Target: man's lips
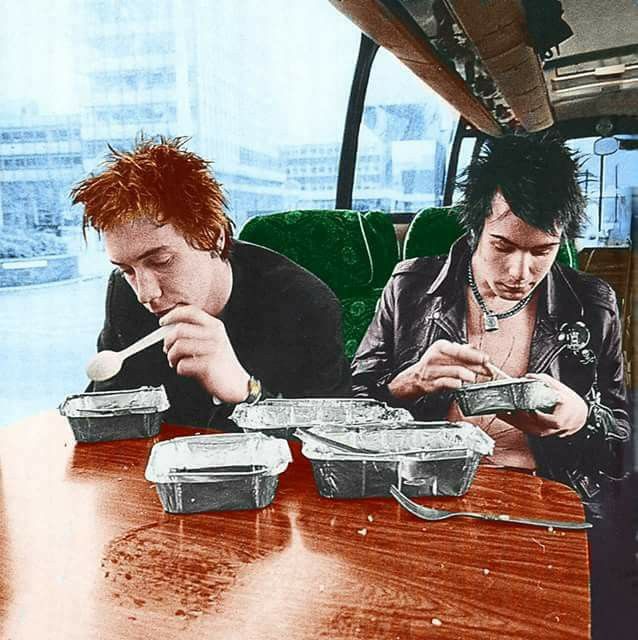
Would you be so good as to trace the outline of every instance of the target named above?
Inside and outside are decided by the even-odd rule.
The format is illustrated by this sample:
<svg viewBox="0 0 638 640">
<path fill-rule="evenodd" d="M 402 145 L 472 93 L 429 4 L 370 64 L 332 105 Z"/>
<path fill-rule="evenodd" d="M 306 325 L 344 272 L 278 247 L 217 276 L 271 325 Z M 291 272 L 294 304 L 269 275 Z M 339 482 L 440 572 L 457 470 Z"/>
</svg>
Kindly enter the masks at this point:
<svg viewBox="0 0 638 640">
<path fill-rule="evenodd" d="M 529 290 L 532 288 L 524 285 L 515 285 L 515 286 L 504 284 L 506 283 L 500 283 L 500 287 L 511 293 L 524 293 Z"/>
<path fill-rule="evenodd" d="M 498 297 L 509 300 L 516 300 L 520 301 L 532 291 L 534 287 L 526 286 L 519 286 L 513 287 L 501 283 L 495 287 L 495 292 Z"/>
</svg>

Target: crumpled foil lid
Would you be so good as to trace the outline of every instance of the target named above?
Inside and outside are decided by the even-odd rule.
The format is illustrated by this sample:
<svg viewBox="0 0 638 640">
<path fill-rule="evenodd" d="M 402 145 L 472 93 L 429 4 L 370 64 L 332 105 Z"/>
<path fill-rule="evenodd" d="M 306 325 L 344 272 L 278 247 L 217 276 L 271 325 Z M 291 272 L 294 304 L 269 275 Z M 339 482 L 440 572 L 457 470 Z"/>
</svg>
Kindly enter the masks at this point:
<svg viewBox="0 0 638 640">
<path fill-rule="evenodd" d="M 411 420 L 411 414 L 405 409 L 388 407 L 385 403 L 365 398 L 301 398 L 297 399 L 266 399 L 252 406 L 238 405 L 230 418 L 241 428 L 258 430 L 260 429 L 305 427 L 324 424 L 351 424 L 388 421 L 394 422 Z"/>
<path fill-rule="evenodd" d="M 309 429 L 309 436 L 302 429 L 295 434 L 303 443 L 302 454 L 311 459 L 323 459 L 398 460 L 408 452 L 424 449 L 424 454 L 440 454 L 444 458 L 452 451 L 464 450 L 470 453 L 488 455 L 493 452 L 494 440 L 475 425 L 462 422 L 411 422 L 394 424 L 389 428 L 383 428 L 383 425 L 373 425 L 373 428 L 356 430 L 338 428 L 334 426 L 316 427 Z M 357 453 L 344 451 L 323 442 L 317 442 L 311 438 L 315 434 L 352 447 L 378 452 L 373 454 L 366 452 Z"/>
<path fill-rule="evenodd" d="M 92 417 L 104 417 L 131 414 L 158 413 L 167 410 L 170 405 L 164 386 L 155 387 L 147 386 L 134 389 L 99 392 L 90 392 L 68 396 L 58 408 L 61 415 L 71 418 Z"/>
<path fill-rule="evenodd" d="M 259 433 L 253 434 L 216 434 L 180 437 L 157 443 L 152 448 L 145 474 L 147 480 L 155 483 L 174 482 L 177 476 L 175 469 L 187 471 L 202 468 L 244 466 L 267 467 L 264 475 L 271 476 L 278 475 L 284 471 L 292 460 L 291 452 L 286 441 L 269 437 Z M 211 482 L 210 476 L 202 475 L 200 479 L 190 479 L 191 482 Z"/>
</svg>

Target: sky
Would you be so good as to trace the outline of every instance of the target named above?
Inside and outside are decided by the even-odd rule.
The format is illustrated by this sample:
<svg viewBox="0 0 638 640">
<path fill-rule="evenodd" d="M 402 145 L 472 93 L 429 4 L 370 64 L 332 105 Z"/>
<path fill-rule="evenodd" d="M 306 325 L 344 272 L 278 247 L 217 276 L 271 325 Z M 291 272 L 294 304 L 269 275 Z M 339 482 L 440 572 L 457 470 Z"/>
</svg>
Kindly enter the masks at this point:
<svg viewBox="0 0 638 640">
<path fill-rule="evenodd" d="M 340 139 L 360 37 L 358 30 L 326 0 L 298 0 L 292 5 L 286 0 L 212 0 L 182 0 L 184 8 L 191 3 L 211 2 L 214 10 L 203 13 L 219 20 L 233 20 L 239 36 L 244 42 L 260 42 L 273 51 L 265 51 L 263 60 L 271 65 L 269 74 L 261 73 L 257 65 L 261 60 L 259 52 L 247 52 L 246 57 L 256 85 L 285 98 L 277 101 L 281 111 L 290 122 L 289 132 L 297 137 L 289 143 L 336 141 Z M 0 86 L 3 90 L 0 106 L 0 118 L 26 103 L 36 102 L 40 114 L 78 113 L 80 109 L 78 63 L 82 31 L 78 8 L 84 0 L 0 0 Z M 368 102 L 406 102 L 422 100 L 432 92 L 385 51 L 381 51 L 375 64 L 369 89 Z M 219 24 L 210 24 L 210 31 L 224 27 Z M 251 15 L 260 17 L 251 21 L 242 20 Z M 262 29 L 268 29 L 265 40 Z M 282 49 L 279 57 L 275 48 Z"/>
<path fill-rule="evenodd" d="M 0 0 L 0 85 L 3 89 L 2 104 L 34 101 L 42 104 L 42 111 L 48 113 L 68 113 L 74 111 L 77 98 L 74 94 L 73 55 L 70 38 L 73 28 L 73 16 L 71 10 L 71 0 Z"/>
</svg>

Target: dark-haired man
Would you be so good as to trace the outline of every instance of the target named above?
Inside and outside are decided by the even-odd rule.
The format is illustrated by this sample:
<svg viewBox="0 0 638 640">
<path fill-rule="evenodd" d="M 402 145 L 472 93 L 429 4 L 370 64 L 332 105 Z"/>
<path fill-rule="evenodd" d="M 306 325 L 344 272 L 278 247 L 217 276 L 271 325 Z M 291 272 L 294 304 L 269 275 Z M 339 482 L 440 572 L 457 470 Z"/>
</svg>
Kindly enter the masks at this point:
<svg viewBox="0 0 638 640">
<path fill-rule="evenodd" d="M 73 202 L 84 204 L 84 227 L 91 226 L 103 234 L 107 254 L 117 268 L 111 275 L 107 291 L 105 323 L 98 341 L 98 349 L 120 350 L 162 325 L 171 326 L 163 342 L 126 360 L 121 372 L 109 381 L 93 383 L 92 390 L 135 388 L 144 385 L 165 385 L 171 405 L 169 420 L 183 424 L 205 426 L 228 416 L 236 403 L 254 402 L 266 395 L 330 397 L 349 394 L 350 376 L 342 345 L 340 306 L 335 296 L 320 280 L 277 253 L 232 239 L 232 225 L 225 213 L 224 194 L 209 169 L 209 163 L 184 148 L 185 139 L 142 140 L 131 152 L 113 151 L 102 172 L 79 183 L 72 192 Z"/>
<path fill-rule="evenodd" d="M 451 392 L 463 384 L 491 378 L 490 364 L 517 378 L 530 372 L 557 391 L 560 400 L 552 413 L 531 412 L 470 418 L 496 439 L 493 463 L 533 470 L 571 485 L 586 499 L 595 501 L 600 474 L 622 475 L 621 446 L 630 436 L 617 305 L 613 290 L 605 282 L 555 263 L 560 243 L 575 237 L 583 218 L 583 200 L 577 182 L 577 163 L 568 150 L 557 141 L 510 136 L 496 141 L 467 170 L 464 183 L 461 222 L 469 233 L 455 243 L 447 257 L 415 259 L 398 264 L 387 286 L 379 308 L 353 361 L 353 384 L 357 395 L 370 395 L 409 408 L 418 419 L 462 418 Z"/>
<path fill-rule="evenodd" d="M 612 498 L 617 491 L 610 479 L 623 476 L 623 445 L 629 441 L 631 424 L 623 373 L 620 325 L 615 295 L 606 282 L 555 263 L 560 243 L 575 237 L 583 218 L 583 199 L 577 183 L 577 161 L 557 140 L 510 136 L 494 141 L 465 173 L 461 220 L 468 234 L 455 243 L 446 257 L 413 259 L 399 264 L 387 285 L 378 310 L 353 361 L 353 384 L 356 395 L 372 396 L 409 409 L 417 419 L 461 419 L 476 423 L 496 440 L 492 463 L 503 466 L 531 470 L 574 487 L 583 498 L 589 519 L 597 523 L 592 532 L 592 600 L 594 604 L 594 637 L 626 637 L 607 631 L 623 628 L 622 611 L 605 619 L 600 613 L 618 606 L 627 593 L 618 579 L 623 562 L 632 561 L 627 549 L 627 519 Z M 514 377 L 529 375 L 541 379 L 558 393 L 559 401 L 552 413 L 524 412 L 464 418 L 451 393 L 463 384 L 491 378 L 493 365 Z M 609 546 L 616 535 L 618 553 L 613 557 Z"/>
</svg>

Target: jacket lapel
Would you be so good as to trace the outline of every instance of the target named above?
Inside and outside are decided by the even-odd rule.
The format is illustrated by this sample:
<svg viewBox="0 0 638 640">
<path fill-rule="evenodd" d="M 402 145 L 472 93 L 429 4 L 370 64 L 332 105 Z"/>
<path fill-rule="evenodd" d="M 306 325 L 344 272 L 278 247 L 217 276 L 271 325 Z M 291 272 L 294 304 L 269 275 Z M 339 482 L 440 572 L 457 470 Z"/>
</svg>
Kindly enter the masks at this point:
<svg viewBox="0 0 638 640">
<path fill-rule="evenodd" d="M 464 235 L 452 245 L 446 261 L 441 270 L 426 293 L 439 296 L 432 314 L 433 321 L 446 335 L 447 339 L 454 342 L 467 343 L 466 307 L 465 296 L 467 262 L 470 255 L 470 248 Z"/>
<path fill-rule="evenodd" d="M 565 346 L 558 338 L 563 323 L 576 321 L 583 316 L 583 307 L 578 297 L 563 275 L 561 266 L 555 263 L 541 285 L 535 328 L 530 349 L 528 370 L 534 372 L 547 372 Z M 558 375 L 558 371 L 554 370 L 552 374 Z"/>
</svg>

